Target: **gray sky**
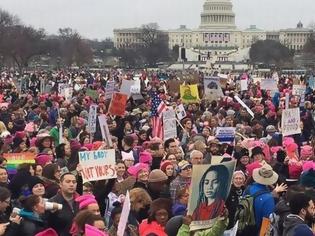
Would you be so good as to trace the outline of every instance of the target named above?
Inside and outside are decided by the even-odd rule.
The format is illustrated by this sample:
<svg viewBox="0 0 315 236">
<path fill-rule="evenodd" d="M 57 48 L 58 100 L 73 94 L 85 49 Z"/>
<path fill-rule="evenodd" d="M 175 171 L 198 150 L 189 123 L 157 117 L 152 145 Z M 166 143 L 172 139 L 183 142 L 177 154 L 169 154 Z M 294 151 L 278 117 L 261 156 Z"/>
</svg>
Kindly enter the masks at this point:
<svg viewBox="0 0 315 236">
<path fill-rule="evenodd" d="M 18 16 L 25 24 L 43 28 L 50 33 L 56 33 L 59 27 L 70 27 L 76 29 L 79 33 L 85 37 L 93 39 L 97 38 L 102 39 L 113 36 L 113 29 L 118 28 L 135 27 L 145 23 L 157 22 L 162 29 L 174 29 L 183 24 L 190 28 L 197 28 L 200 23 L 200 14 L 204 0 L 0 0 L 0 7 Z M 285 28 L 295 27 L 300 19 L 306 27 L 310 22 L 315 21 L 315 0 L 233 0 L 234 10 L 236 17 L 236 24 L 241 29 L 247 28 L 249 25 L 254 24 L 259 28 L 270 30 Z"/>
</svg>

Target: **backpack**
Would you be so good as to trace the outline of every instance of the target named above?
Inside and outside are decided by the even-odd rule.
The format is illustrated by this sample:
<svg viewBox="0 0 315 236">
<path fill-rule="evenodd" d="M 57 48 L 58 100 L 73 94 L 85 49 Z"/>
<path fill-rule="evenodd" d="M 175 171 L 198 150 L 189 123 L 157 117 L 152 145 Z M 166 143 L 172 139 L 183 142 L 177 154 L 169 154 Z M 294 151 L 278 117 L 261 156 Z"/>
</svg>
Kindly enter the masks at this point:
<svg viewBox="0 0 315 236">
<path fill-rule="evenodd" d="M 255 217 L 254 206 L 254 200 L 259 196 L 266 193 L 269 193 L 269 191 L 263 190 L 259 191 L 257 191 L 254 195 L 250 196 L 248 192 L 245 196 L 243 196 L 239 199 L 239 203 L 236 210 L 235 219 L 235 224 L 238 220 L 239 221 L 238 226 L 238 232 L 242 234 L 243 235 L 253 235 L 255 234 L 251 234 L 256 231 Z M 249 191 L 245 191 L 245 193 L 247 192 Z"/>
<path fill-rule="evenodd" d="M 270 236 L 281 236 L 282 234 L 280 228 L 279 229 L 280 216 L 275 213 L 271 213 L 269 217 L 270 221 L 270 227 L 269 232 L 270 230 Z"/>
</svg>

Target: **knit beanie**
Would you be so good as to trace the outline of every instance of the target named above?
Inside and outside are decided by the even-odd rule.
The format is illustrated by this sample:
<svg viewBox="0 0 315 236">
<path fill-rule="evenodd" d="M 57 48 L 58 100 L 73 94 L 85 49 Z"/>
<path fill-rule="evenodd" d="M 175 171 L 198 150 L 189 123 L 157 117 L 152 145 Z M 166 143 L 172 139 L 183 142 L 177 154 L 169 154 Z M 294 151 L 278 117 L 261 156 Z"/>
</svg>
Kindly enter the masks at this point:
<svg viewBox="0 0 315 236">
<path fill-rule="evenodd" d="M 166 174 L 161 170 L 159 169 L 154 169 L 156 170 L 152 170 L 149 175 L 148 180 L 149 183 L 154 183 L 166 181 L 168 178 Z"/>
<path fill-rule="evenodd" d="M 152 162 L 152 157 L 151 153 L 150 153 L 146 151 L 142 151 L 144 152 L 140 152 L 139 157 L 139 162 L 142 163 L 151 164 Z"/>
<path fill-rule="evenodd" d="M 53 158 L 51 155 L 45 154 L 38 154 L 36 158 L 35 159 L 36 164 L 38 164 L 42 166 L 43 167 L 50 162 L 52 162 Z"/>
<path fill-rule="evenodd" d="M 311 169 L 310 170 L 303 173 L 300 177 L 300 183 L 302 186 L 315 188 L 315 170 Z"/>
<path fill-rule="evenodd" d="M 167 172 L 166 171 L 167 166 L 168 166 L 172 165 L 171 161 L 165 160 L 167 161 L 162 162 L 160 168 L 163 172 Z"/>
<path fill-rule="evenodd" d="M 38 184 L 40 184 L 44 185 L 44 181 L 40 179 L 40 178 L 36 176 L 33 176 L 29 179 L 28 184 L 29 190 L 32 191 L 33 187 Z"/>
</svg>

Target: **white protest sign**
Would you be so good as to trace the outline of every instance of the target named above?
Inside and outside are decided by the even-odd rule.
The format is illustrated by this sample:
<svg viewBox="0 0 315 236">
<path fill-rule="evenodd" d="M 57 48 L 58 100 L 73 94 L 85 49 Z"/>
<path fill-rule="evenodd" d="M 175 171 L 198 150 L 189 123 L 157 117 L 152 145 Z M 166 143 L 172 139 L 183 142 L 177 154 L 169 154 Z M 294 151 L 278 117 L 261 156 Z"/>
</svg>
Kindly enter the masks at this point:
<svg viewBox="0 0 315 236">
<path fill-rule="evenodd" d="M 66 101 L 70 101 L 72 98 L 73 93 L 73 89 L 69 87 L 68 87 L 64 89 L 64 93 L 65 99 Z"/>
<path fill-rule="evenodd" d="M 175 111 L 173 110 L 168 110 L 164 112 L 163 113 L 163 122 L 164 136 L 164 140 L 168 140 L 166 139 L 177 137 L 177 129 L 176 122 Z"/>
<path fill-rule="evenodd" d="M 301 133 L 300 122 L 300 109 L 298 108 L 293 108 L 291 109 L 287 109 L 283 110 L 282 115 L 281 127 L 283 136 L 294 135 L 292 134 L 297 134 Z"/>
<path fill-rule="evenodd" d="M 294 95 L 303 96 L 301 95 L 305 94 L 306 86 L 304 85 L 293 85 L 292 90 L 292 94 Z"/>
<path fill-rule="evenodd" d="M 222 143 L 232 143 L 234 141 L 235 135 L 235 127 L 217 127 L 216 132 L 216 138 Z"/>
<path fill-rule="evenodd" d="M 90 133 L 95 133 L 96 131 L 96 124 L 97 108 L 98 106 L 94 104 L 90 106 L 88 121 L 88 128 Z"/>
<path fill-rule="evenodd" d="M 59 124 L 59 144 L 62 144 L 63 142 L 63 129 L 62 124 Z"/>
<path fill-rule="evenodd" d="M 241 79 L 240 82 L 241 91 L 247 91 L 248 89 L 248 80 L 246 79 Z"/>
<path fill-rule="evenodd" d="M 176 115 L 179 121 L 180 120 L 181 120 L 187 116 L 185 109 L 183 105 L 184 104 L 181 104 L 177 106 L 176 109 Z"/>
<path fill-rule="evenodd" d="M 58 86 L 58 93 L 59 95 L 64 97 L 65 95 L 65 89 L 68 88 L 68 85 L 64 83 L 59 83 Z"/>
<path fill-rule="evenodd" d="M 238 225 L 239 221 L 237 221 L 235 225 L 232 229 L 224 231 L 224 235 L 222 236 L 236 236 L 237 234 L 238 229 Z"/>
<path fill-rule="evenodd" d="M 123 79 L 122 82 L 120 89 L 120 92 L 128 95 L 128 98 L 131 94 L 131 87 L 135 85 L 136 85 L 136 81 L 132 80 L 129 80 Z"/>
<path fill-rule="evenodd" d="M 102 137 L 105 142 L 111 147 L 113 146 L 110 133 L 108 127 L 106 116 L 107 115 L 102 115 L 98 116 L 98 117 L 101 130 Z"/>
<path fill-rule="evenodd" d="M 120 218 L 118 226 L 117 235 L 118 236 L 124 236 L 126 225 L 127 227 L 128 219 L 130 211 L 131 204 L 130 199 L 129 192 L 128 190 L 124 201 L 124 202 Z"/>
<path fill-rule="evenodd" d="M 82 166 L 82 170 L 81 175 L 82 173 L 83 182 L 100 180 L 116 178 L 117 177 L 116 173 L 115 164 L 116 166 L 115 157 L 115 150 L 113 149 L 109 149 L 107 150 L 103 150 L 89 151 L 79 152 L 79 162 Z"/>
<path fill-rule="evenodd" d="M 105 91 L 105 97 L 106 101 L 107 99 L 111 99 L 113 94 L 115 90 L 115 81 L 111 80 L 109 80 L 108 82 L 107 80 Z"/>
<path fill-rule="evenodd" d="M 237 101 L 238 102 L 243 106 L 241 107 L 244 107 L 250 115 L 254 118 L 254 114 L 252 110 L 240 99 L 236 94 L 234 97 Z"/>
<path fill-rule="evenodd" d="M 267 79 L 263 79 L 261 82 L 261 89 L 266 90 L 277 90 L 277 81 L 275 79 L 271 78 L 265 78 Z"/>
<path fill-rule="evenodd" d="M 219 99 L 219 98 L 224 96 L 220 83 L 220 77 L 205 77 L 204 80 L 204 96 L 207 100 L 211 101 Z"/>
<path fill-rule="evenodd" d="M 140 94 L 141 90 L 141 87 L 140 80 L 136 80 L 135 82 L 134 80 L 134 86 L 133 84 L 130 88 L 130 92 L 133 94 Z"/>
</svg>

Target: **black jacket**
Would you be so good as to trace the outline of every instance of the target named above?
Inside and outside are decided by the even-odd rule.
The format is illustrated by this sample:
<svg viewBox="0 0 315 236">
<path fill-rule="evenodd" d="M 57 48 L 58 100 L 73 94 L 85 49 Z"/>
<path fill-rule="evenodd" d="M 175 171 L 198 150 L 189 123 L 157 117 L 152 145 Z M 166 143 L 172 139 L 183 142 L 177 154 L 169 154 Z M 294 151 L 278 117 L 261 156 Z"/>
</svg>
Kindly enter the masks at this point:
<svg viewBox="0 0 315 236">
<path fill-rule="evenodd" d="M 229 214 L 229 224 L 227 228 L 229 229 L 233 227 L 235 224 L 235 216 L 236 212 L 239 202 L 239 198 L 243 195 L 244 189 L 244 188 L 245 187 L 237 188 L 233 185 L 232 184 L 231 189 L 229 195 L 226 201 L 226 206 L 228 210 Z"/>
<path fill-rule="evenodd" d="M 49 198 L 49 202 L 55 202 L 63 205 L 63 209 L 55 212 L 48 212 L 47 218 L 48 220 L 49 227 L 55 229 L 59 236 L 68 236 L 72 235 L 69 233 L 70 227 L 71 229 L 73 219 L 78 212 L 79 210 L 79 204 L 73 200 L 72 205 L 72 207 L 70 207 L 69 202 L 65 200 L 61 193 L 60 192 L 50 199 Z"/>
</svg>

